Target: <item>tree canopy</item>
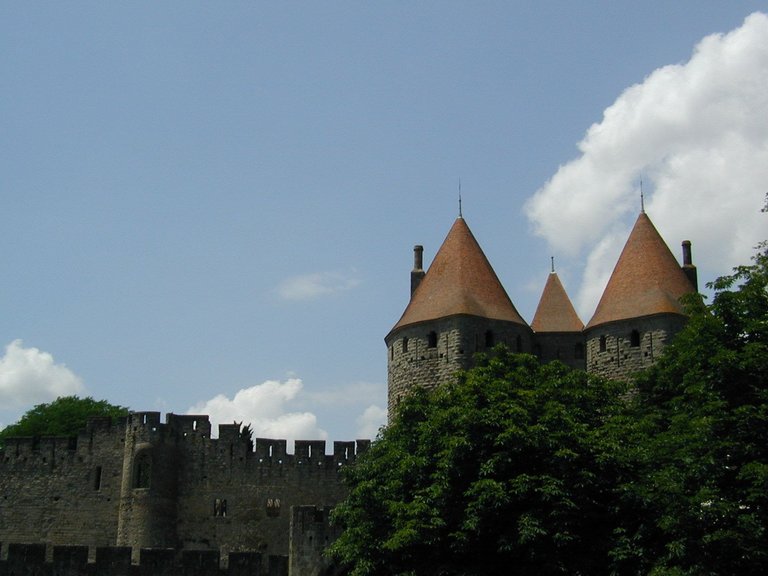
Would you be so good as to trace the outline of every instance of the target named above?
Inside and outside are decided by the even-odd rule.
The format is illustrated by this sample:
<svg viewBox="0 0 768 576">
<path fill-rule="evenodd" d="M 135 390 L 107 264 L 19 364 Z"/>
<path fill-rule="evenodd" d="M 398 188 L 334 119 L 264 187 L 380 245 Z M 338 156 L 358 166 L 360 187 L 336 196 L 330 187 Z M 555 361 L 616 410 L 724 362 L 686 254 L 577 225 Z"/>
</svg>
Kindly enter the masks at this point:
<svg viewBox="0 0 768 576">
<path fill-rule="evenodd" d="M 128 408 L 111 404 L 105 400 L 96 400 L 91 397 L 65 396 L 48 403 L 38 404 L 24 414 L 19 421 L 0 430 L 0 446 L 6 438 L 21 436 L 75 436 L 84 428 L 89 417 L 96 416 L 107 416 L 113 419 L 128 414 Z"/>
<path fill-rule="evenodd" d="M 337 558 L 354 569 L 352 574 L 509 574 L 513 566 L 520 574 L 571 573 L 599 574 L 610 536 L 610 524 L 603 521 L 614 513 L 612 487 L 618 479 L 612 441 L 604 435 L 601 423 L 620 410 L 624 386 L 571 370 L 558 363 L 542 365 L 532 356 L 514 355 L 501 348 L 490 358 L 481 359 L 478 366 L 431 394 L 419 389 L 402 402 L 394 419 L 359 462 L 346 473 L 352 490 L 348 500 L 336 509 L 334 518 L 346 529 L 332 548 Z"/>
<path fill-rule="evenodd" d="M 390 423 L 355 466 L 345 471 L 351 494 L 333 515 L 343 530 L 330 552 L 353 575 L 408 574 L 675 574 L 768 574 L 768 251 L 763 243 L 751 264 L 713 282 L 714 297 L 708 306 L 699 296 L 688 299 L 690 320 L 656 365 L 625 385 L 568 369 L 559 363 L 540 365 L 535 358 L 498 349 L 491 358 L 480 358 L 476 366 L 433 392 L 418 390 L 402 401 Z"/>
</svg>

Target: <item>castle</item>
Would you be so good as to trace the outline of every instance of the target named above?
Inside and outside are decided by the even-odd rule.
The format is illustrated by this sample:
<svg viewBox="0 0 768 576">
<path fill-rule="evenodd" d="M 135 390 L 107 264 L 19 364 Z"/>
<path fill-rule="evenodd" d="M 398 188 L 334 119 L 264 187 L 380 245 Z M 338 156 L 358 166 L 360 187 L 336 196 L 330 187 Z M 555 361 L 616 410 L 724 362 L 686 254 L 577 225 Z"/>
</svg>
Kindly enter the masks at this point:
<svg viewBox="0 0 768 576">
<path fill-rule="evenodd" d="M 212 438 L 208 416 L 168 414 L 163 423 L 158 412 L 136 412 L 117 423 L 95 417 L 76 438 L 16 438 L 8 441 L 0 456 L 0 576 L 7 574 L 148 574 L 222 574 L 319 575 L 333 570 L 321 553 L 336 536 L 328 521 L 329 510 L 347 494 L 339 473 L 367 448 L 369 441 L 333 442 L 333 454 L 326 454 L 325 441 L 296 441 L 293 455 L 286 451 L 286 441 L 251 437 L 250 430 L 237 424 L 219 426 L 218 438 Z M 388 357 L 388 404 L 391 411 L 412 386 L 434 387 L 471 365 L 473 354 L 503 343 L 515 351 L 535 354 L 544 362 L 557 359 L 573 367 L 620 379 L 654 362 L 666 344 L 686 321 L 679 297 L 697 289 L 689 242 L 684 242 L 683 267 L 679 265 L 646 214 L 641 211 L 594 314 L 586 326 L 579 319 L 555 271 L 550 274 L 531 325 L 521 318 L 462 216 L 455 221 L 427 272 L 422 269 L 422 246 L 415 246 L 410 303 L 385 339 Z"/>
</svg>

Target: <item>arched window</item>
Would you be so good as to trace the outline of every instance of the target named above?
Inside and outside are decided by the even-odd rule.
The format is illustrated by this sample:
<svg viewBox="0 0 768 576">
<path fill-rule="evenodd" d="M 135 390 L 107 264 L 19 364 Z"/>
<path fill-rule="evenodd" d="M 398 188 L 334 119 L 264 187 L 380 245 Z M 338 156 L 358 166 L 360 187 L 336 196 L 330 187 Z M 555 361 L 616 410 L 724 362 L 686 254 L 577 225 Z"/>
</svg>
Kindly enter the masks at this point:
<svg viewBox="0 0 768 576">
<path fill-rule="evenodd" d="M 495 338 L 494 334 L 492 330 L 487 330 L 485 333 L 485 347 L 488 348 L 492 348 L 495 344 Z"/>
<path fill-rule="evenodd" d="M 607 339 L 604 335 L 600 337 L 599 342 L 599 351 L 601 352 L 605 352 L 607 348 Z"/>
<path fill-rule="evenodd" d="M 640 345 L 640 334 L 638 330 L 632 330 L 631 334 L 630 335 L 630 346 L 633 347 L 639 347 Z"/>
<path fill-rule="evenodd" d="M 150 454 L 145 452 L 139 455 L 135 460 L 134 477 L 134 488 L 150 488 L 152 462 Z"/>
<path fill-rule="evenodd" d="M 584 348 L 582 343 L 576 343 L 574 347 L 574 358 L 577 359 L 583 359 L 584 357 Z"/>
<path fill-rule="evenodd" d="M 432 331 L 427 335 L 427 344 L 429 348 L 436 348 L 437 346 L 437 336 L 436 332 Z"/>
</svg>

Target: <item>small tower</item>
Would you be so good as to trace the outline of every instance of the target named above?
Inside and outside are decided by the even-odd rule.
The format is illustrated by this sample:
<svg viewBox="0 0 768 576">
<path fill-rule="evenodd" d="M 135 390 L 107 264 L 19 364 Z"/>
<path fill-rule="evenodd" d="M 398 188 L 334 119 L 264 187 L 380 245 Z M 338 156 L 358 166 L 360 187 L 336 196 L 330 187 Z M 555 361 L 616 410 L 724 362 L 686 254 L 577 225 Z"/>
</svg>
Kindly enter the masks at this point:
<svg viewBox="0 0 768 576">
<path fill-rule="evenodd" d="M 642 211 L 636 221 L 593 316 L 585 328 L 587 351 L 587 370 L 607 377 L 623 378 L 654 363 L 667 343 L 686 323 L 686 315 L 679 298 L 697 290 L 674 257 L 647 215 Z M 690 244 L 686 266 L 696 272 L 690 260 Z"/>
<path fill-rule="evenodd" d="M 415 252 L 415 267 L 411 277 L 413 290 L 409 303 L 400 319 L 385 338 L 388 351 L 388 405 L 390 413 L 400 398 L 416 385 L 431 389 L 451 379 L 457 370 L 470 368 L 474 353 L 488 350 L 499 343 L 504 343 L 513 351 L 531 352 L 532 331 L 518 313 L 464 219 L 460 216 L 454 223 L 426 273 L 422 277 L 420 245 Z"/>
<path fill-rule="evenodd" d="M 584 327 L 553 267 L 548 277 L 531 325 L 535 335 L 534 353 L 538 356 L 541 362 L 547 362 L 558 360 L 573 368 L 585 370 L 585 353 L 584 340 L 582 331 Z"/>
</svg>

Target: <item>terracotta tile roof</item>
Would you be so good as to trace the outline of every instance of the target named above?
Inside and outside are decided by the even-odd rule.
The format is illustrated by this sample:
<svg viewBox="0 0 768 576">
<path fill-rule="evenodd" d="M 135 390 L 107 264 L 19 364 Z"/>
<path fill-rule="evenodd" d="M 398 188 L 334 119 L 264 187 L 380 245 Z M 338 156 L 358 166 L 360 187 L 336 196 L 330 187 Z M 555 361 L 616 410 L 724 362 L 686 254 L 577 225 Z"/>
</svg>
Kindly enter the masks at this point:
<svg viewBox="0 0 768 576">
<path fill-rule="evenodd" d="M 463 218 L 459 217 L 452 226 L 426 274 L 412 296 L 409 304 L 392 331 L 410 324 L 462 314 L 526 324 L 515 308 L 483 252 Z"/>
<path fill-rule="evenodd" d="M 685 314 L 679 300 L 682 295 L 695 291 L 693 287 L 673 255 L 646 214 L 641 212 L 621 254 L 594 314 L 586 328 L 590 328 L 613 321 L 662 313 Z"/>
<path fill-rule="evenodd" d="M 549 332 L 581 332 L 584 327 L 575 310 L 556 273 L 552 271 L 547 280 L 532 322 L 531 327 L 536 333 Z"/>
</svg>

